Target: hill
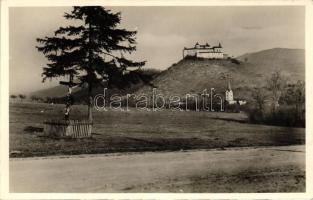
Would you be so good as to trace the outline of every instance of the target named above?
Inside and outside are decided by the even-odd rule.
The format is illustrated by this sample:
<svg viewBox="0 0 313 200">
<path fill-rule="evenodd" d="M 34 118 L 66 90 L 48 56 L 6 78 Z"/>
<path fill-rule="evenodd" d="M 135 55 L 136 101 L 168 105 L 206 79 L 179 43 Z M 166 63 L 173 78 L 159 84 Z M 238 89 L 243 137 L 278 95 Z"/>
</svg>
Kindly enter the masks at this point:
<svg viewBox="0 0 313 200">
<path fill-rule="evenodd" d="M 256 86 L 258 81 L 249 77 L 254 77 L 258 76 L 253 71 L 247 70 L 253 66 L 248 63 L 236 63 L 236 61 L 231 59 L 225 60 L 219 60 L 197 59 L 185 58 L 172 66 L 155 78 L 152 83 L 158 91 L 156 92 L 168 97 L 176 95 L 182 97 L 183 97 L 187 94 L 201 94 L 206 88 L 208 92 L 212 88 L 222 95 L 227 88 L 227 81 L 224 77 L 228 74 L 232 76 L 231 83 L 232 88 L 238 91 L 240 90 L 243 97 L 247 87 Z M 150 96 L 152 93 L 152 86 L 145 86 L 135 93 L 140 94 L 147 94 Z"/>
<path fill-rule="evenodd" d="M 237 57 L 237 59 L 243 62 L 247 62 L 255 66 L 253 69 L 257 74 L 261 75 L 265 75 L 274 71 L 277 70 L 281 71 L 292 80 L 305 80 L 305 51 L 302 49 L 298 49 L 276 48 L 265 50 L 257 52 L 245 54 L 241 56 Z"/>
<path fill-rule="evenodd" d="M 139 76 L 135 76 L 133 83 L 122 89 L 113 89 L 107 93 L 123 95 L 127 93 L 145 94 L 151 97 L 153 88 L 157 88 L 157 93 L 161 93 L 165 96 L 170 96 L 177 95 L 182 97 L 188 94 L 197 94 L 202 93 L 204 89 L 210 90 L 210 88 L 214 88 L 218 93 L 223 94 L 227 87 L 227 82 L 224 75 L 230 74 L 232 78 L 231 81 L 231 86 L 234 92 L 235 98 L 246 98 L 249 93 L 249 90 L 256 86 L 260 86 L 265 84 L 265 80 L 273 71 L 280 70 L 290 81 L 305 80 L 304 50 L 298 49 L 293 49 L 275 48 L 258 52 L 245 54 L 234 59 L 216 60 L 186 58 L 174 64 L 166 70 L 161 72 L 148 70 Z M 53 88 L 36 92 L 35 94 L 42 97 L 60 97 L 65 95 L 67 90 L 65 86 L 58 86 Z M 74 92 L 74 98 L 80 100 L 85 99 L 87 91 L 84 89 L 79 89 Z M 94 94 L 98 94 L 103 92 L 103 86 L 99 85 L 94 90 Z"/>
<path fill-rule="evenodd" d="M 49 97 L 61 97 L 66 96 L 67 92 L 68 92 L 68 88 L 67 87 L 63 85 L 59 85 L 59 86 L 52 87 L 50 88 L 37 91 L 31 93 L 30 96 L 34 96 L 42 98 Z M 79 90 L 80 89 L 76 88 L 72 91 L 75 92 Z"/>
<path fill-rule="evenodd" d="M 128 74 L 124 76 L 125 82 L 128 82 L 123 87 L 110 89 L 110 90 L 105 93 L 109 94 L 120 94 L 122 95 L 127 93 L 131 93 L 140 88 L 144 85 L 149 85 L 149 82 L 162 71 L 155 69 L 148 68 L 150 69 L 141 69 L 136 71 L 132 71 L 128 73 Z M 66 96 L 68 90 L 67 86 L 60 85 L 46 89 L 37 91 L 31 93 L 30 96 L 34 96 L 42 98 L 50 97 L 62 99 Z M 78 87 L 73 89 L 73 93 L 72 93 L 77 102 L 79 102 L 87 100 L 87 92 L 88 94 L 87 88 L 84 88 Z M 93 89 L 93 95 L 103 93 L 104 86 L 100 84 L 99 85 L 95 85 Z"/>
<path fill-rule="evenodd" d="M 305 76 L 304 71 L 305 69 L 304 50 L 298 49 L 290 49 L 277 48 L 246 54 L 235 59 L 219 60 L 197 59 L 186 58 L 173 65 L 154 79 L 152 83 L 157 88 L 157 92 L 165 96 L 170 96 L 177 95 L 181 97 L 185 96 L 185 94 L 199 94 L 205 89 L 215 88 L 218 93 L 223 94 L 227 87 L 227 82 L 224 78 L 226 74 L 230 74 L 232 78 L 231 81 L 231 86 L 234 92 L 235 98 L 246 98 L 252 88 L 256 86 L 261 86 L 266 83 L 266 79 L 270 76 L 272 72 L 279 70 L 291 82 L 299 80 L 304 80 Z M 151 86 L 145 86 L 136 93 L 151 94 L 152 90 Z"/>
</svg>

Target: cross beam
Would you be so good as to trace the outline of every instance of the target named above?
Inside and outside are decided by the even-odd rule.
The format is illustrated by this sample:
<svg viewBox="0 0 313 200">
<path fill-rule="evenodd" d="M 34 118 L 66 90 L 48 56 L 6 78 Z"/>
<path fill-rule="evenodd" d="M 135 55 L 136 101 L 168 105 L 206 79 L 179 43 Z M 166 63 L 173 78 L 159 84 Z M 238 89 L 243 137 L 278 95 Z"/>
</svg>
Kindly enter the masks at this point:
<svg viewBox="0 0 313 200">
<path fill-rule="evenodd" d="M 59 81 L 59 84 L 68 86 L 69 87 L 74 87 L 78 85 L 77 83 L 73 83 L 72 81 Z"/>
<path fill-rule="evenodd" d="M 65 113 L 65 120 L 69 120 L 69 118 L 70 108 L 73 103 L 73 99 L 71 93 L 72 95 L 72 87 L 74 87 L 78 85 L 78 84 L 73 82 L 73 75 L 71 74 L 68 82 L 64 81 L 59 81 L 59 84 L 68 86 L 67 100 L 66 104 Z"/>
</svg>

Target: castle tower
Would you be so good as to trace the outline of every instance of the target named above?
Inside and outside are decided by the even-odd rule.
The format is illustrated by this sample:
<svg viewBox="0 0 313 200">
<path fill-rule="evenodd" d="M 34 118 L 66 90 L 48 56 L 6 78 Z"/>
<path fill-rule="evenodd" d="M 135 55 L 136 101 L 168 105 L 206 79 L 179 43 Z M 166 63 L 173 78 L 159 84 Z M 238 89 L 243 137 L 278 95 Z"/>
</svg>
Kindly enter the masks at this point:
<svg viewBox="0 0 313 200">
<path fill-rule="evenodd" d="M 195 48 L 200 48 L 200 46 L 198 42 L 195 44 Z"/>
</svg>

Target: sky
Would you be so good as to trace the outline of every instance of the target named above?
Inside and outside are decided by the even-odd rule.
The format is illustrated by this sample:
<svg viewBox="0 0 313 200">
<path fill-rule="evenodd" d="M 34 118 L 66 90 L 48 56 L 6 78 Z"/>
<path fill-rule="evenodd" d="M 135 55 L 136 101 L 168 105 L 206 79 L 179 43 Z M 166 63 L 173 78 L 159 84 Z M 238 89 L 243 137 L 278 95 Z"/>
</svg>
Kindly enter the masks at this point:
<svg viewBox="0 0 313 200">
<path fill-rule="evenodd" d="M 203 7 L 107 7 L 113 12 L 121 12 L 122 19 L 120 27 L 130 30 L 137 30 L 137 51 L 125 56 L 139 61 L 146 60 L 146 68 L 165 69 L 182 59 L 182 48 L 191 47 L 197 42 L 205 44 L 216 45 L 220 42 L 225 52 L 232 56 L 238 56 L 243 54 L 277 47 L 286 48 L 297 48 L 304 49 L 305 45 L 304 37 L 305 29 L 305 8 L 301 6 L 241 6 L 231 7 L 221 6 L 217 7 L 209 6 Z M 63 16 L 65 12 L 70 12 L 72 7 L 18 7 L 9 9 L 9 80 L 10 94 L 23 94 L 58 85 L 58 80 L 42 82 L 42 69 L 47 63 L 46 59 L 36 48 L 36 38 L 41 38 L 47 36 L 53 36 L 53 32 L 61 26 L 68 26 L 72 21 L 65 20 Z"/>
</svg>

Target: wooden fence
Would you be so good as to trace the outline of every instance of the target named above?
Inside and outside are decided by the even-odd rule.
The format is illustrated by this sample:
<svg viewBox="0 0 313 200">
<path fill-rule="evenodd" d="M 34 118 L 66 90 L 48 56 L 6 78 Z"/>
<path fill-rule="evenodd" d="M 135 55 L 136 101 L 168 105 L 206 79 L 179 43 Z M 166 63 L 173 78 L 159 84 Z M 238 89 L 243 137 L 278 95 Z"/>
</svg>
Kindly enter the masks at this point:
<svg viewBox="0 0 313 200">
<path fill-rule="evenodd" d="M 45 136 L 51 137 L 64 138 L 78 138 L 91 137 L 92 126 L 92 122 L 91 122 L 87 120 L 52 120 L 44 122 L 44 132 Z"/>
</svg>

